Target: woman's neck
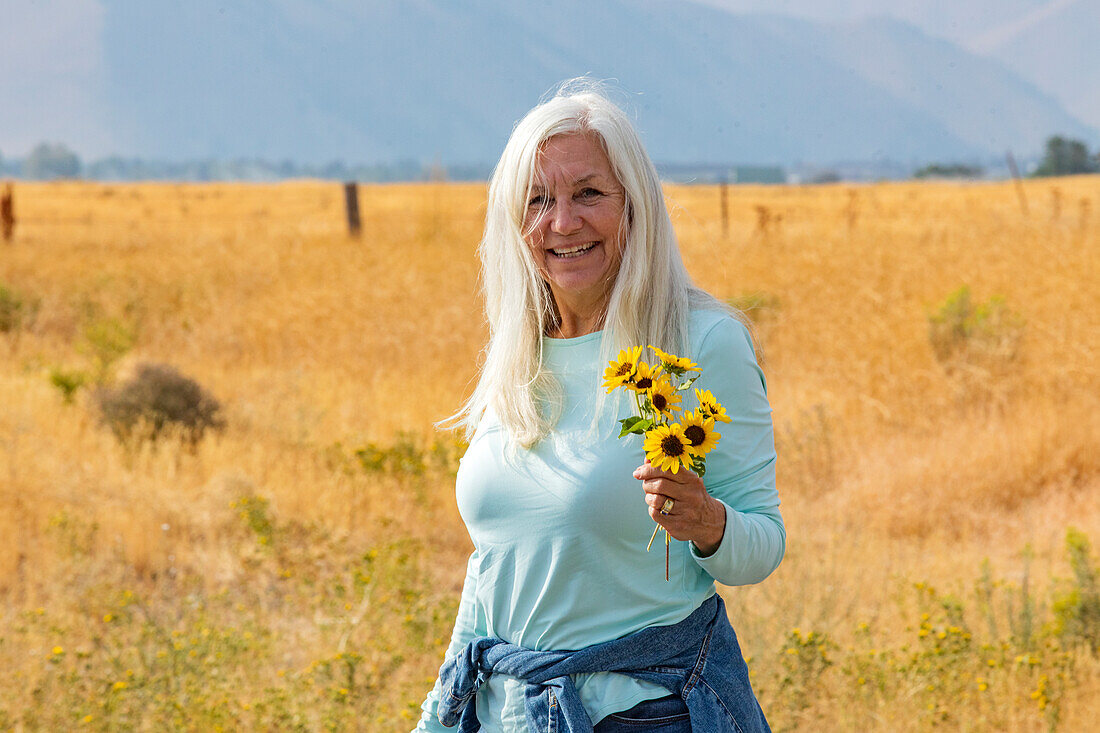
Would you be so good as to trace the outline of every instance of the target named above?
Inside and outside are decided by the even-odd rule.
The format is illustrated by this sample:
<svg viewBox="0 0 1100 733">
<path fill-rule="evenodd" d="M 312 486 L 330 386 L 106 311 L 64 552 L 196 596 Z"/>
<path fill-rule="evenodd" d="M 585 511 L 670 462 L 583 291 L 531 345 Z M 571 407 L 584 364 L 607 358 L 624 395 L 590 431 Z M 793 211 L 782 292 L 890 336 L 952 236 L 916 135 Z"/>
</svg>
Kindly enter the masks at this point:
<svg viewBox="0 0 1100 733">
<path fill-rule="evenodd" d="M 549 324 L 546 336 L 553 338 L 558 338 L 562 339 L 583 336 L 601 330 L 604 323 L 606 313 L 603 309 L 591 313 L 581 314 L 566 309 L 559 311 L 557 322 Z"/>
<path fill-rule="evenodd" d="M 584 302 L 571 302 L 558 296 L 555 297 L 556 322 L 549 324 L 546 335 L 552 338 L 573 338 L 589 334 L 601 330 L 604 325 L 608 301 L 608 293 L 603 293 L 593 300 Z"/>
</svg>

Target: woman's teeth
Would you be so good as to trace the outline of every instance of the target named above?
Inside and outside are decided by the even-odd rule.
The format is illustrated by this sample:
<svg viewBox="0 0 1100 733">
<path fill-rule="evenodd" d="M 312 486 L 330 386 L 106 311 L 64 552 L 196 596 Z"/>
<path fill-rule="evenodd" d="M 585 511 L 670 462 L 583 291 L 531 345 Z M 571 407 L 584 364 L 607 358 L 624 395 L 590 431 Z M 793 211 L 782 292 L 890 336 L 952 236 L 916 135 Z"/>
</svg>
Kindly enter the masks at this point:
<svg viewBox="0 0 1100 733">
<path fill-rule="evenodd" d="M 580 256 L 595 246 L 595 242 L 588 243 L 569 248 L 557 249 L 552 249 L 551 252 L 556 256 L 560 258 L 568 258 Z"/>
</svg>

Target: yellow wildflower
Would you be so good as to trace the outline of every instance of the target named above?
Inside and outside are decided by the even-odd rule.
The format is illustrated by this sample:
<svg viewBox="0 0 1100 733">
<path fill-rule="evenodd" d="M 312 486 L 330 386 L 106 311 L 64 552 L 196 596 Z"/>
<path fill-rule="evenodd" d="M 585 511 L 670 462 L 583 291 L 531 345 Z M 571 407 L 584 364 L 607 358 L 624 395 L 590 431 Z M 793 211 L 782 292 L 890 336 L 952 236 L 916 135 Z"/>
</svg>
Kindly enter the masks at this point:
<svg viewBox="0 0 1100 733">
<path fill-rule="evenodd" d="M 694 389 L 699 405 L 699 412 L 718 421 L 728 423 L 732 421 L 726 414 L 724 407 L 717 401 L 709 390 Z"/>
<path fill-rule="evenodd" d="M 652 387 L 658 377 L 661 373 L 661 366 L 651 367 L 648 363 L 639 361 L 636 365 L 636 372 L 633 381 L 623 385 L 637 393 L 644 393 Z"/>
<path fill-rule="evenodd" d="M 696 455 L 704 455 L 712 450 L 717 445 L 720 435 L 714 431 L 714 418 L 708 416 L 697 410 L 684 415 L 682 423 L 685 435 L 689 442 L 689 451 Z"/>
<path fill-rule="evenodd" d="M 653 384 L 646 394 L 655 410 L 663 417 L 671 418 L 674 411 L 680 410 L 679 402 L 682 400 L 671 381 L 666 375 L 662 375 Z"/>
<path fill-rule="evenodd" d="M 656 355 L 662 367 L 670 373 L 680 376 L 689 371 L 700 371 L 698 365 L 687 358 L 674 355 L 663 351 L 655 346 L 649 345 Z"/>
<path fill-rule="evenodd" d="M 627 385 L 634 381 L 638 362 L 641 354 L 642 346 L 637 346 L 619 352 L 617 359 L 610 361 L 608 366 L 604 371 L 604 380 L 603 385 L 609 393 L 618 387 Z"/>
<path fill-rule="evenodd" d="M 688 449 L 688 440 L 679 424 L 674 423 L 670 425 L 660 425 L 647 432 L 643 444 L 643 448 L 650 463 L 660 470 L 667 470 L 674 474 L 678 472 L 681 466 L 689 469 L 691 465 L 691 454 Z"/>
</svg>

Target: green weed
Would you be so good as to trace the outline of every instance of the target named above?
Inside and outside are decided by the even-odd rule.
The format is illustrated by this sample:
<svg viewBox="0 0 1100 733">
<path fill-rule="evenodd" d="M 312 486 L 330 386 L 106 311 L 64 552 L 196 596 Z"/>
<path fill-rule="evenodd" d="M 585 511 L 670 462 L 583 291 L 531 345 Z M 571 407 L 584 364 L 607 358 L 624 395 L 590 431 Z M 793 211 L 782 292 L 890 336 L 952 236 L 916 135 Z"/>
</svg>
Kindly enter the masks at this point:
<svg viewBox="0 0 1100 733">
<path fill-rule="evenodd" d="M 114 364 L 133 348 L 137 341 L 137 325 L 114 317 L 100 317 L 90 321 L 83 329 L 83 341 L 78 348 L 92 359 L 97 382 L 105 382 Z"/>
<path fill-rule="evenodd" d="M 88 384 L 90 377 L 86 372 L 79 370 L 69 370 L 58 367 L 50 369 L 49 376 L 50 383 L 60 391 L 66 404 L 73 404 L 76 391 Z"/>
<path fill-rule="evenodd" d="M 980 366 L 1002 365 L 1017 359 L 1024 321 L 1010 310 L 1002 297 L 994 296 L 983 302 L 973 300 L 969 286 L 963 285 L 949 295 L 941 305 L 928 317 L 930 342 L 937 360 L 950 371 L 961 363 L 976 363 Z"/>
<path fill-rule="evenodd" d="M 1100 584 L 1097 567 L 1092 561 L 1090 544 L 1086 535 L 1075 527 L 1067 530 L 1066 543 L 1068 559 L 1074 576 L 1068 587 L 1057 595 L 1053 605 L 1054 617 L 1054 633 L 1071 643 L 1084 643 L 1096 654 L 1100 649 Z"/>
<path fill-rule="evenodd" d="M 34 320 L 39 308 L 39 302 L 14 290 L 8 288 L 0 283 L 0 333 L 15 333 L 29 326 Z"/>
</svg>

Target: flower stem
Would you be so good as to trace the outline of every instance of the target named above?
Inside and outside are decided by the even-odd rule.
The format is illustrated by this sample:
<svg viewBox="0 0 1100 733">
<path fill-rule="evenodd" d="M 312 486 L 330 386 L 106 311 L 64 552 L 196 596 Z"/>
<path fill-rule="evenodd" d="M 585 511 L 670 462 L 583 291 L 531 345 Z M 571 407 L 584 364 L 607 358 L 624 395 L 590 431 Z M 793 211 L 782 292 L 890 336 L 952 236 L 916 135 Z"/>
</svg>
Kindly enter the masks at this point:
<svg viewBox="0 0 1100 733">
<path fill-rule="evenodd" d="M 669 560 L 670 548 L 669 550 L 670 537 L 666 529 L 665 538 L 665 578 L 667 583 L 669 580 Z"/>
<path fill-rule="evenodd" d="M 653 543 L 653 542 L 661 528 L 661 525 L 657 524 L 655 528 L 647 546 L 647 552 L 649 552 Z"/>
</svg>

